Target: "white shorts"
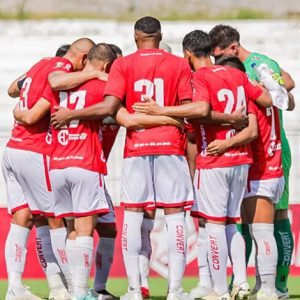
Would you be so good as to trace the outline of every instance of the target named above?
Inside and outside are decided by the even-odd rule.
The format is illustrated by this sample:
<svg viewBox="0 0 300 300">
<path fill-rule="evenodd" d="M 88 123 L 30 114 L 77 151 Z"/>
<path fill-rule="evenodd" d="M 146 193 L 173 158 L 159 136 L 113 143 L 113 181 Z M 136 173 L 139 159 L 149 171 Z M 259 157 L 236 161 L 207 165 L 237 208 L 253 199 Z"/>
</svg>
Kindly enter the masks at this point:
<svg viewBox="0 0 300 300">
<path fill-rule="evenodd" d="M 240 217 L 240 211 L 241 203 L 244 197 L 247 181 L 249 165 L 243 164 L 245 165 L 241 165 L 230 167 L 206 169 L 197 169 L 194 178 L 194 185 L 196 197 L 196 200 L 191 210 L 191 215 L 195 217 L 202 217 L 209 220 L 222 221 L 230 220 L 233 221 L 237 221 Z"/>
<path fill-rule="evenodd" d="M 109 211 L 108 213 L 103 215 L 99 217 L 98 216 L 97 222 L 103 224 L 114 224 L 116 223 L 116 219 L 115 214 L 113 203 L 106 187 L 106 184 L 104 187 L 105 194 L 107 201 L 109 209 Z"/>
<path fill-rule="evenodd" d="M 277 204 L 279 201 L 283 192 L 284 188 L 285 181 L 283 175 L 282 177 L 263 180 L 254 180 L 249 182 L 248 187 L 245 194 L 245 199 L 250 197 L 257 196 L 261 196 L 266 197 L 270 199 L 272 203 Z"/>
<path fill-rule="evenodd" d="M 104 176 L 101 174 L 81 168 L 73 167 L 62 169 L 54 169 L 50 171 L 50 174 L 53 190 L 55 200 L 54 211 L 56 217 L 77 217 L 108 213 L 109 211 L 104 189 Z"/>
<path fill-rule="evenodd" d="M 3 155 L 2 166 L 2 170 L 6 185 L 8 203 L 7 204 L 9 213 L 11 214 L 28 206 L 32 214 L 43 214 L 47 216 L 53 216 L 54 202 L 54 198 L 51 189 L 49 174 L 49 157 L 39 153 L 6 147 Z"/>
<path fill-rule="evenodd" d="M 153 208 L 154 204 L 157 207 L 179 207 L 192 204 L 194 199 L 191 178 L 187 162 L 184 156 L 170 155 L 155 155 L 151 156 L 128 157 L 124 159 L 122 179 L 122 192 L 121 205 L 128 207 L 136 207 Z"/>
</svg>

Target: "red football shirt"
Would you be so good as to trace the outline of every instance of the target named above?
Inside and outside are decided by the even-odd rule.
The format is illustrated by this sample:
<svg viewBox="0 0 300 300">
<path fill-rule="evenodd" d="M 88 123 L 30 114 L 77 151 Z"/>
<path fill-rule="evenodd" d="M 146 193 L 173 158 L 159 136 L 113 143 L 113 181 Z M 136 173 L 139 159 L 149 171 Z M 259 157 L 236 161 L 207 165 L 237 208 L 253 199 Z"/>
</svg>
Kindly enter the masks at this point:
<svg viewBox="0 0 300 300">
<path fill-rule="evenodd" d="M 179 105 L 181 100 L 192 99 L 191 78 L 191 70 L 186 60 L 166 52 L 160 49 L 141 49 L 132 54 L 122 58 L 117 59 L 113 64 L 105 90 L 105 95 L 111 95 L 123 100 L 126 98 L 126 107 L 130 113 L 134 113 L 132 107 L 134 103 L 142 101 L 144 96 L 152 97 L 160 106 L 170 106 Z M 178 155 L 184 155 L 185 135 L 181 129 L 171 126 L 164 126 L 155 128 L 136 130 L 127 130 L 124 157 L 150 155 L 169 155 L 173 154 Z"/>
<path fill-rule="evenodd" d="M 210 109 L 218 112 L 230 114 L 239 108 L 243 105 L 247 107 L 249 100 L 254 101 L 262 94 L 262 89 L 252 84 L 247 78 L 246 74 L 234 68 L 221 66 L 210 67 L 202 68 L 193 74 L 193 86 L 194 90 L 193 101 L 205 101 L 210 104 Z M 235 135 L 235 129 L 230 126 L 200 124 L 197 128 L 197 140 L 199 155 L 198 153 L 196 164 L 198 169 L 203 168 L 208 168 L 227 167 L 244 164 L 248 164 L 252 162 L 252 158 L 250 145 L 245 145 L 228 149 L 222 156 L 211 156 L 206 154 L 206 149 L 209 144 L 216 139 L 223 140 Z"/>
<path fill-rule="evenodd" d="M 277 178 L 283 176 L 281 153 L 280 125 L 278 109 L 273 106 L 269 108 L 265 108 L 259 107 L 252 103 L 249 107 L 249 112 L 253 113 L 257 116 L 258 128 L 258 138 L 251 143 L 251 145 L 253 156 L 253 163 L 249 170 L 249 180 L 256 180 Z"/>
<path fill-rule="evenodd" d="M 48 83 L 48 75 L 53 71 L 72 71 L 72 65 L 70 61 L 64 58 L 58 57 L 53 58 L 44 58 L 36 64 L 28 71 L 20 93 L 20 108 L 23 110 L 27 110 L 34 106 L 37 101 L 41 98 L 44 90 Z M 26 126 L 15 121 L 10 140 L 7 145 L 8 147 L 27 150 L 48 155 L 51 155 L 51 134 L 49 130 L 49 126 L 50 114 L 48 114 L 32 126 Z"/>
<path fill-rule="evenodd" d="M 105 158 L 108 160 L 108 158 L 114 143 L 120 128 L 120 126 L 118 125 L 101 125 L 101 136 L 100 141 L 102 141 L 102 145 Z"/>
<path fill-rule="evenodd" d="M 77 167 L 101 173 L 106 175 L 106 161 L 102 150 L 102 146 L 99 137 L 100 125 L 101 125 L 100 121 L 76 120 L 72 120 L 67 127 L 56 130 L 52 128 L 53 140 L 53 150 L 50 161 L 50 169 L 61 169 L 71 167 Z M 54 106 L 59 106 L 66 107 L 70 109 L 82 109 L 97 103 L 103 100 L 105 82 L 97 79 L 93 79 L 70 91 L 62 91 L 57 94 L 52 92 L 52 91 L 48 86 L 42 96 L 51 103 L 51 112 L 54 112 Z"/>
</svg>

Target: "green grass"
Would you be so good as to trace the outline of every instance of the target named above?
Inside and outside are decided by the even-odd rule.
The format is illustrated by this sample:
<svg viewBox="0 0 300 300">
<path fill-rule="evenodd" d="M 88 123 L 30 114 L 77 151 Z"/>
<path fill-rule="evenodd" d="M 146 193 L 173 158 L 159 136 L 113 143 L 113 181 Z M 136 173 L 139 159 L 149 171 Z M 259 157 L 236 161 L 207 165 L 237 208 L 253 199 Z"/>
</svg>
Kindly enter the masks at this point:
<svg viewBox="0 0 300 300">
<path fill-rule="evenodd" d="M 150 289 L 152 297 L 151 299 L 166 299 L 167 283 L 166 279 L 158 278 L 150 278 Z M 43 298 L 47 298 L 48 292 L 47 284 L 45 280 L 26 280 L 24 283 L 31 287 L 31 290 L 36 294 Z M 114 294 L 119 295 L 126 293 L 127 287 L 127 280 L 123 279 L 110 279 L 108 283 L 108 290 Z M 290 299 L 296 299 L 300 300 L 300 277 L 291 277 L 289 280 L 289 290 L 291 295 Z M 184 288 L 187 292 L 197 284 L 197 277 L 188 277 L 184 279 Z M 0 281 L 0 300 L 5 300 L 5 293 L 7 286 L 7 281 Z M 254 278 L 250 278 L 249 283 L 253 286 L 254 282 Z"/>
</svg>

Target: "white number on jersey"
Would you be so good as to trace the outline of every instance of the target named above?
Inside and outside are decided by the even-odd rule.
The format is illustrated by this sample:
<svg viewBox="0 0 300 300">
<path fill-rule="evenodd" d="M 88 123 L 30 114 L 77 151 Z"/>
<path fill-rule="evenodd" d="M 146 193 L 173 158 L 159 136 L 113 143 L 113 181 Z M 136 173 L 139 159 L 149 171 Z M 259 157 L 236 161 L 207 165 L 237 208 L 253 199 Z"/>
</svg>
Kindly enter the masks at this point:
<svg viewBox="0 0 300 300">
<path fill-rule="evenodd" d="M 232 91 L 228 89 L 222 89 L 218 91 L 217 96 L 219 101 L 222 102 L 227 101 L 224 113 L 231 114 L 233 111 L 233 107 L 235 102 L 234 95 Z M 246 106 L 246 100 L 244 88 L 243 86 L 238 86 L 237 91 L 237 96 L 236 110 L 243 106 Z M 246 108 L 245 111 L 246 113 Z"/>
<path fill-rule="evenodd" d="M 146 89 L 146 93 L 141 95 L 141 101 L 144 101 L 144 97 L 148 97 L 153 98 L 155 92 L 155 99 L 154 99 L 158 105 L 163 106 L 164 106 L 164 82 L 162 78 L 155 78 L 153 82 L 149 81 L 151 80 L 143 79 L 139 80 L 134 83 L 134 91 L 137 92 L 143 92 L 143 88 L 145 87 Z"/>
<path fill-rule="evenodd" d="M 274 109 L 272 106 L 268 108 L 266 108 L 266 114 L 267 116 L 271 116 L 271 127 L 270 140 L 272 141 L 276 140 L 277 135 L 276 137 L 275 124 L 275 120 Z"/>
<path fill-rule="evenodd" d="M 81 91 L 72 92 L 68 92 L 64 91 L 60 92 L 59 96 L 60 100 L 60 106 L 63 107 L 68 108 L 69 105 L 75 104 L 75 110 L 78 110 L 84 108 L 85 103 L 86 99 L 86 92 L 85 90 L 81 90 Z M 79 122 L 79 120 L 72 120 L 69 125 L 70 128 L 75 128 L 78 126 Z"/>
<path fill-rule="evenodd" d="M 19 106 L 21 111 L 28 110 L 28 94 L 32 80 L 32 78 L 28 77 L 24 80 L 24 82 L 22 86 L 22 93 L 21 91 Z"/>
</svg>

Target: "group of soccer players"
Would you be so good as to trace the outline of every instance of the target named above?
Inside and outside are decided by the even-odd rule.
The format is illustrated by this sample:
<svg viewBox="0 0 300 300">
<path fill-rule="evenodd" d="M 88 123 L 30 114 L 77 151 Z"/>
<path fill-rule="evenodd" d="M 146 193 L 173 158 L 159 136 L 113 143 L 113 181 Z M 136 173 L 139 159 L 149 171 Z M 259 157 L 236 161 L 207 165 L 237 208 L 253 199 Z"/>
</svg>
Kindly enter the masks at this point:
<svg viewBox="0 0 300 300">
<path fill-rule="evenodd" d="M 59 49 L 55 57 L 42 59 L 10 85 L 9 95 L 21 98 L 14 110 L 15 125 L 4 153 L 2 167 L 7 187 L 8 209 L 12 216 L 12 222 L 5 246 L 5 254 L 9 283 L 6 300 L 40 299 L 24 287 L 21 280 L 26 256 L 26 246 L 30 229 L 35 225 L 37 229 L 37 253 L 49 285 L 49 299 L 76 300 L 115 299 L 105 288 L 113 257 L 116 229 L 112 204 L 105 186 L 106 163 L 120 125 L 127 128 L 123 163 L 121 204 L 124 208 L 124 220 L 121 234 L 123 258 L 128 280 L 128 292 L 120 299 L 137 300 L 149 297 L 148 274 L 151 251 L 150 235 L 156 208 L 164 209 L 167 233 L 166 240 L 168 251 L 168 300 L 195 299 L 275 299 L 288 297 L 287 280 L 293 245 L 293 240 L 287 212 L 288 204 L 288 176 L 290 164 L 290 152 L 282 124 L 281 109 L 293 110 L 294 104 L 293 96 L 289 91 L 295 86 L 292 78 L 271 59 L 257 53 L 251 53 L 241 46 L 238 32 L 230 26 L 218 25 L 208 33 L 197 29 L 188 33 L 182 41 L 184 59 L 159 48 L 162 37 L 160 21 L 150 16 L 138 19 L 134 27 L 134 36 L 138 51 L 122 58 L 122 51 L 115 45 L 104 43 L 95 44 L 88 38 L 82 38 Z M 186 263 L 187 242 L 185 216 L 190 206 L 192 216 L 199 219 L 198 244 L 199 284 L 189 293 L 183 293 L 182 280 Z M 256 249 L 257 282 L 252 294 L 247 281 L 246 267 L 251 252 L 253 239 Z M 94 288 L 89 291 L 87 284 L 93 260 L 94 246 L 93 236 L 95 227 L 100 236 L 96 257 L 96 272 Z M 226 273 L 228 254 L 233 267 L 232 283 L 228 288 Z M 215 56 L 215 66 L 211 60 L 211 56 Z"/>
</svg>

